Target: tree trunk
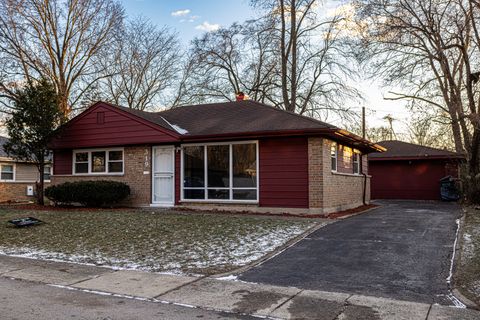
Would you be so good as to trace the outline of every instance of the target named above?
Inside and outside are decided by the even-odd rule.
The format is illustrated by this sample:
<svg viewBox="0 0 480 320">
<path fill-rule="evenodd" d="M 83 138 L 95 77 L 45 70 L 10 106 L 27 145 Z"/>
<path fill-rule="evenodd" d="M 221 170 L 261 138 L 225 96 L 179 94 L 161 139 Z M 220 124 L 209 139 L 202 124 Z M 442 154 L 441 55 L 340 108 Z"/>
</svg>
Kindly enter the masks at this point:
<svg viewBox="0 0 480 320">
<path fill-rule="evenodd" d="M 297 37 L 296 14 L 296 0 L 291 0 L 290 9 L 290 18 L 291 22 L 290 31 L 290 39 L 292 46 L 292 52 L 291 75 L 291 92 L 289 110 L 287 111 L 295 112 L 296 106 L 296 97 L 297 91 L 296 93 L 297 86 L 296 82 L 297 74 Z"/>
<path fill-rule="evenodd" d="M 39 175 L 39 181 L 37 184 L 36 188 L 37 204 L 42 205 L 44 205 L 44 175 L 45 161 L 41 159 L 38 165 Z"/>
<path fill-rule="evenodd" d="M 288 61 L 288 53 L 286 47 L 286 33 L 285 10 L 285 4 L 283 0 L 280 0 L 281 20 L 281 35 L 280 39 L 281 67 L 281 73 L 282 93 L 285 110 L 290 110 L 290 104 L 288 94 L 287 78 L 288 68 L 287 69 Z"/>
<path fill-rule="evenodd" d="M 450 110 L 453 108 L 449 108 L 450 117 L 451 117 L 452 125 L 451 123 L 455 147 L 455 151 L 459 153 L 464 153 L 465 149 L 463 145 L 462 133 L 459 122 L 456 112 Z"/>
<path fill-rule="evenodd" d="M 480 154 L 479 156 L 480 148 L 480 130 L 476 127 L 472 136 L 471 142 L 469 162 L 469 169 L 470 175 L 475 176 L 480 173 Z"/>
</svg>

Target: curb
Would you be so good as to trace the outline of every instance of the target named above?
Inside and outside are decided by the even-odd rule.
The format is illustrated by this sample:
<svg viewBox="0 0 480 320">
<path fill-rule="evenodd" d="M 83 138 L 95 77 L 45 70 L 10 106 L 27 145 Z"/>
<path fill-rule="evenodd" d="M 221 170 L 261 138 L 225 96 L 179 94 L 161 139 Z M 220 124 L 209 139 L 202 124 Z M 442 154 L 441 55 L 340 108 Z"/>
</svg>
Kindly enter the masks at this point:
<svg viewBox="0 0 480 320">
<path fill-rule="evenodd" d="M 318 223 L 312 227 L 308 229 L 301 234 L 288 241 L 284 244 L 278 247 L 271 252 L 256 260 L 246 265 L 240 267 L 231 271 L 213 275 L 206 277 L 209 278 L 216 279 L 239 274 L 249 270 L 256 266 L 260 265 L 281 253 L 299 242 L 307 237 L 314 232 L 328 225 L 337 222 L 334 220 L 328 221 L 326 218 L 327 222 L 325 223 Z"/>
<path fill-rule="evenodd" d="M 454 261 L 454 266 L 453 279 L 451 287 L 452 294 L 461 302 L 469 308 L 471 309 L 480 310 L 480 306 L 463 295 L 459 289 L 455 286 L 455 282 L 457 267 L 461 255 L 457 254 Z M 462 207 L 463 215 L 459 219 L 459 230 L 458 234 L 457 245 L 454 251 L 460 251 L 463 246 L 464 241 L 463 238 L 464 229 L 466 212 Z"/>
</svg>

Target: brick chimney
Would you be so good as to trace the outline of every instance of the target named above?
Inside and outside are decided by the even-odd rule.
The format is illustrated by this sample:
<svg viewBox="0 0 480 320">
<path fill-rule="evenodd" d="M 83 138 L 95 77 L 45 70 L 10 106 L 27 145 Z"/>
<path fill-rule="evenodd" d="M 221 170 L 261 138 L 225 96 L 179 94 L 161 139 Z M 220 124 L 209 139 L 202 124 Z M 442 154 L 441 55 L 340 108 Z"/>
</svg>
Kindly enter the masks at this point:
<svg viewBox="0 0 480 320">
<path fill-rule="evenodd" d="M 242 101 L 246 99 L 246 95 L 243 92 L 239 91 L 241 92 L 237 92 L 236 95 L 236 101 Z"/>
</svg>

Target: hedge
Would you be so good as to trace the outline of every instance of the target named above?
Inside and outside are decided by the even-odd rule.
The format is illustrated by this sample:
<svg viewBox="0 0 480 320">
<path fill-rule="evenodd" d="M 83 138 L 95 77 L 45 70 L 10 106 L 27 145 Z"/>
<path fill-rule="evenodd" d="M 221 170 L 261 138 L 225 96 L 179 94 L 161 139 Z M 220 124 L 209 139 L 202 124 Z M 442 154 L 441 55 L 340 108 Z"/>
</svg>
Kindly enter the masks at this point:
<svg viewBox="0 0 480 320">
<path fill-rule="evenodd" d="M 45 189 L 45 196 L 56 204 L 70 204 L 79 203 L 84 206 L 91 207 L 111 206 L 125 199 L 130 193 L 130 188 L 127 184 L 120 182 L 104 180 L 98 181 L 86 181 L 68 182 L 61 184 L 51 186 Z"/>
</svg>

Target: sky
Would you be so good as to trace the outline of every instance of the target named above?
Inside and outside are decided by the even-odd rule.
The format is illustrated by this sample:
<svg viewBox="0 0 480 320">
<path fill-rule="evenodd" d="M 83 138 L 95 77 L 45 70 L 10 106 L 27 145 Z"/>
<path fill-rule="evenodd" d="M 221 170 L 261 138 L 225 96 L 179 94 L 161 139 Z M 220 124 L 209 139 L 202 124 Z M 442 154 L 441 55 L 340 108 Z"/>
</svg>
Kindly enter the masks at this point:
<svg viewBox="0 0 480 320">
<path fill-rule="evenodd" d="M 120 0 L 124 7 L 127 18 L 145 17 L 160 26 L 168 26 L 177 32 L 183 45 L 187 46 L 194 37 L 202 35 L 202 33 L 215 30 L 222 26 L 228 26 L 235 22 L 240 22 L 257 17 L 255 10 L 249 4 L 251 0 Z M 406 133 L 405 125 L 410 119 L 409 113 L 404 107 L 404 103 L 397 101 L 387 101 L 382 98 L 387 94 L 387 90 L 380 87 L 379 82 L 362 81 L 354 84 L 357 88 L 361 90 L 365 98 L 364 104 L 367 109 L 367 127 L 387 125 L 383 117 L 390 114 L 396 119 L 394 126 L 397 133 Z M 326 120 L 334 125 L 343 126 L 336 117 L 330 117 Z M 336 1 L 328 0 L 326 10 L 331 9 Z M 350 107 L 360 114 L 361 104 Z"/>
<path fill-rule="evenodd" d="M 257 17 L 255 11 L 249 4 L 250 0 L 126 0 L 122 0 L 128 18 L 142 16 L 161 26 L 169 26 L 177 32 L 184 46 L 188 45 L 193 38 L 209 31 L 215 30 L 222 26 L 228 26 L 235 22 L 240 22 Z M 394 127 L 399 132 L 406 132 L 405 123 L 409 122 L 409 113 L 404 107 L 404 102 L 383 100 L 383 96 L 388 94 L 386 89 L 381 88 L 379 81 L 362 81 L 355 84 L 365 96 L 365 106 L 367 110 L 367 126 L 373 126 L 388 125 L 383 117 L 390 114 L 395 118 Z M 333 1 L 327 1 L 327 11 L 335 5 Z M 341 125 L 333 116 L 329 121 L 336 125 Z M 360 113 L 361 106 L 350 106 Z"/>
</svg>

